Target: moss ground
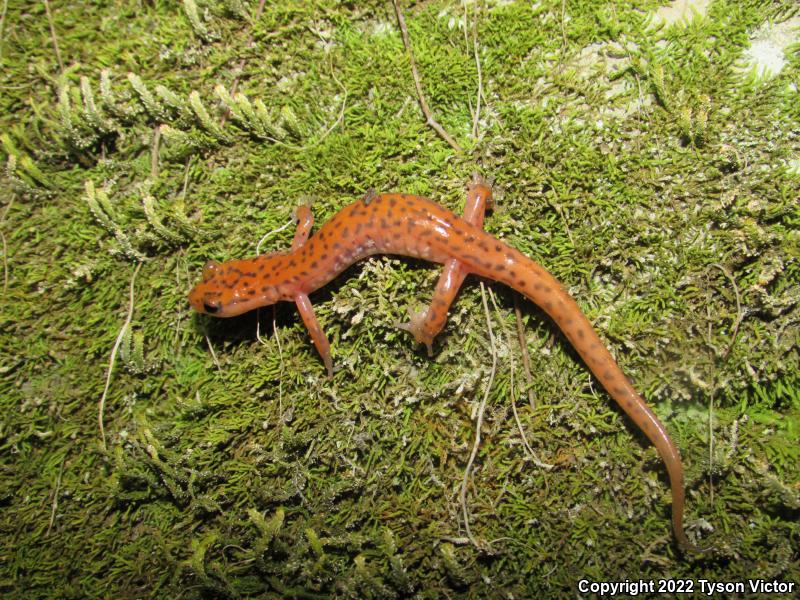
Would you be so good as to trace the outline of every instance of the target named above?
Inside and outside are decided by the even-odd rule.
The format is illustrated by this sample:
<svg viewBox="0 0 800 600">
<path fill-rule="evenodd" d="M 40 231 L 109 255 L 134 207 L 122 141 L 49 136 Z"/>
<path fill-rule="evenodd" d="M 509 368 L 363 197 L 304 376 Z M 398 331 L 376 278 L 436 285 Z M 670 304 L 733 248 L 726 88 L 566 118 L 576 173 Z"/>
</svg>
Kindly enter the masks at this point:
<svg viewBox="0 0 800 600">
<path fill-rule="evenodd" d="M 758 578 L 800 582 L 800 261 L 800 59 L 794 1 L 713 1 L 688 23 L 655 20 L 660 2 L 420 2 L 403 8 L 426 96 L 437 119 L 465 150 L 458 154 L 424 123 L 391 3 L 285 2 L 265 4 L 235 0 L 51 2 L 1 2 L 0 55 L 2 294 L 0 301 L 0 592 L 25 598 L 186 597 L 575 597 L 577 581 L 678 578 L 736 581 Z M 185 297 L 205 260 L 251 256 L 260 237 L 288 222 L 297 203 L 311 199 L 318 224 L 369 189 L 422 193 L 459 212 L 471 172 L 495 177 L 497 205 L 485 228 L 543 264 L 569 288 L 682 449 L 687 471 L 687 531 L 717 549 L 702 557 L 680 554 L 670 533 L 668 485 L 656 453 L 603 392 L 551 322 L 531 303 L 520 302 L 533 375 L 523 375 L 511 291 L 489 283 L 497 363 L 466 499 L 474 545 L 466 536 L 459 493 L 493 359 L 478 281 L 468 280 L 430 359 L 395 325 L 409 307 L 429 301 L 439 269 L 419 261 L 383 257 L 358 264 L 311 299 L 333 344 L 338 373 L 329 382 L 293 306 L 283 305 L 223 322 L 190 314 Z M 762 31 L 793 24 L 781 71 L 761 73 L 745 61 Z M 112 348 L 120 341 L 105 406 L 103 444 L 97 419 Z M 287 248 L 293 236 L 289 227 L 265 241 L 265 250 Z M 130 326 L 125 328 L 132 274 L 139 263 Z M 540 462 L 527 453 L 520 430 Z"/>
</svg>

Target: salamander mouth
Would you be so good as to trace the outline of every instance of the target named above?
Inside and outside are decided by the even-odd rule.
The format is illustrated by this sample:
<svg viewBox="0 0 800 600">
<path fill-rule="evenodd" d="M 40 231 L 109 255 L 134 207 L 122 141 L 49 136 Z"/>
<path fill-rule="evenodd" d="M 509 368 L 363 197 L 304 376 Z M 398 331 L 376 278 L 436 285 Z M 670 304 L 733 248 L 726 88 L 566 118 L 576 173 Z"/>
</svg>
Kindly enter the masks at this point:
<svg viewBox="0 0 800 600">
<path fill-rule="evenodd" d="M 275 299 L 263 297 L 241 298 L 236 298 L 226 301 L 209 294 L 208 296 L 202 296 L 191 298 L 190 303 L 193 308 L 200 313 L 220 318 L 236 317 L 261 307 L 267 306 L 275 303 Z"/>
</svg>

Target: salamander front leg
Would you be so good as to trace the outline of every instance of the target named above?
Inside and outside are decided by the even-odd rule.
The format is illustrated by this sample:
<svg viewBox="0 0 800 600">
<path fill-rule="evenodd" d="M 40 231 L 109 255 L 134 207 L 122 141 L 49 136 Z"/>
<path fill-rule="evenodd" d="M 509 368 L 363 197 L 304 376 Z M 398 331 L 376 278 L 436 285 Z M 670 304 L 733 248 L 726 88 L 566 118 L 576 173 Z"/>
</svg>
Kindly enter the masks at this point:
<svg viewBox="0 0 800 600">
<path fill-rule="evenodd" d="M 313 342 L 317 349 L 326 367 L 329 379 L 333 377 L 333 366 L 330 349 L 330 344 L 328 339 L 318 322 L 307 294 L 297 294 L 294 299 L 302 319 L 310 334 Z"/>
<path fill-rule="evenodd" d="M 295 212 L 295 217 L 297 220 L 297 227 L 291 248 L 292 252 L 302 247 L 309 238 L 314 219 L 310 207 L 307 205 L 299 205 Z"/>
<path fill-rule="evenodd" d="M 410 332 L 416 341 L 425 345 L 429 356 L 432 356 L 432 341 L 446 323 L 448 312 L 468 272 L 458 259 L 450 259 L 445 262 L 443 271 L 438 281 L 431 305 L 422 311 L 415 312 L 409 309 L 409 322 L 397 325 L 402 329 Z M 493 207 L 491 184 L 475 173 L 469 185 L 465 209 L 464 220 L 482 229 L 486 210 Z"/>
</svg>

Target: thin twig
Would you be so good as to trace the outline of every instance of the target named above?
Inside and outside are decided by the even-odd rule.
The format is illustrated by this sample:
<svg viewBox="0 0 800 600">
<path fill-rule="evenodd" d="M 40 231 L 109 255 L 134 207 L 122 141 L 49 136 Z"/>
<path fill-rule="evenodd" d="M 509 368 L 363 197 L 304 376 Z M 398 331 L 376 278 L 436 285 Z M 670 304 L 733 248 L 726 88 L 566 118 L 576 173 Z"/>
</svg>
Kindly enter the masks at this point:
<svg viewBox="0 0 800 600">
<path fill-rule="evenodd" d="M 222 369 L 215 352 L 212 344 L 208 335 L 206 333 L 205 337 L 209 349 L 212 356 L 212 360 L 220 373 Z"/>
<path fill-rule="evenodd" d="M 529 444 L 516 408 L 516 396 L 514 384 L 515 365 L 514 363 L 513 352 L 509 352 L 510 366 L 510 385 L 511 405 L 517 427 L 523 442 L 523 446 L 536 466 L 549 470 L 554 466 L 543 462 Z M 495 311 L 499 313 L 500 311 L 496 301 L 494 293 L 489 288 L 489 296 Z M 503 324 L 501 321 L 501 331 L 505 339 L 505 343 L 508 348 L 509 344 L 509 337 Z"/>
<path fill-rule="evenodd" d="M 292 224 L 297 222 L 295 217 L 292 217 L 287 223 L 281 226 L 266 233 L 259 241 L 256 246 L 256 254 L 261 254 L 261 245 L 268 239 L 272 236 L 284 230 L 292 225 Z"/>
<path fill-rule="evenodd" d="M 190 157 L 186 159 L 184 173 L 184 177 L 182 189 L 180 197 L 182 203 L 185 199 L 188 188 L 189 174 L 191 162 L 191 158 Z"/>
<path fill-rule="evenodd" d="M 483 305 L 486 319 L 492 358 L 492 365 L 488 380 L 485 386 L 485 391 L 477 412 L 476 432 L 472 450 L 465 470 L 460 492 L 460 500 L 466 533 L 470 540 L 477 548 L 481 547 L 472 534 L 469 524 L 469 516 L 467 507 L 466 496 L 470 472 L 478 451 L 481 439 L 481 431 L 484 413 L 489 394 L 491 390 L 496 372 L 497 364 L 497 352 L 495 339 L 491 323 L 491 318 L 486 298 L 486 289 L 481 281 L 481 292 Z"/>
<path fill-rule="evenodd" d="M 62 479 L 64 464 L 66 458 L 66 454 L 61 461 L 53 494 L 53 498 L 51 506 L 51 514 L 47 530 L 45 535 L 48 536 L 54 524 L 58 503 L 58 497 Z"/>
<path fill-rule="evenodd" d="M 530 365 L 530 357 L 525 338 L 523 323 L 518 294 L 514 294 L 514 308 L 517 334 L 522 356 L 523 366 L 526 378 L 527 394 L 532 411 L 535 410 L 535 400 L 532 389 L 533 381 Z"/>
<path fill-rule="evenodd" d="M 54 23 L 50 9 L 49 2 L 48 0 L 44 0 L 44 4 L 48 21 L 55 53 L 60 70 L 61 75 L 64 76 L 65 69 L 58 44 Z"/>
<path fill-rule="evenodd" d="M 279 383 L 278 387 L 279 395 L 279 426 L 283 427 L 283 413 L 282 404 L 283 390 L 282 383 L 284 379 L 284 363 L 282 351 L 282 347 L 276 321 L 276 313 L 277 311 L 275 305 L 273 305 L 273 334 L 275 338 L 278 349 L 280 367 L 279 376 Z"/>
<path fill-rule="evenodd" d="M 317 144 L 330 134 L 337 125 L 344 122 L 344 115 L 348 94 L 347 88 L 342 84 L 336 76 L 333 66 L 333 60 L 331 55 L 329 53 L 329 65 L 331 73 L 331 76 L 337 85 L 339 86 L 343 93 L 342 105 L 338 117 L 326 130 L 320 137 L 316 139 L 310 147 L 312 147 Z"/>
<path fill-rule="evenodd" d="M 735 343 L 743 317 L 744 316 L 741 307 L 741 300 L 739 291 L 735 280 L 731 274 L 720 263 L 713 263 L 709 266 L 715 267 L 721 270 L 725 276 L 730 282 L 733 288 L 735 294 L 737 309 L 737 317 L 734 326 L 731 340 L 727 348 L 722 357 L 723 362 L 727 359 Z"/>
<path fill-rule="evenodd" d="M 477 27 L 477 16 L 478 6 L 476 2 L 475 9 L 475 18 L 472 29 L 473 33 L 473 52 L 477 70 L 478 85 L 476 107 L 473 119 L 473 128 L 472 132 L 473 138 L 477 140 L 478 134 L 478 129 L 481 107 L 481 99 L 483 94 L 482 73 L 478 50 Z M 466 28 L 466 21 L 465 23 L 465 30 Z"/>
<path fill-rule="evenodd" d="M 714 500 L 713 471 L 714 454 L 714 392 L 717 386 L 716 381 L 719 375 L 715 375 L 715 383 L 712 388 L 709 400 L 708 415 L 708 442 L 709 464 L 709 499 L 712 504 Z M 725 267 L 718 263 L 712 263 L 710 266 L 717 268 L 721 271 L 730 282 L 734 290 L 737 308 L 737 316 L 734 324 L 732 336 L 727 348 L 723 354 L 722 358 L 722 362 L 726 361 L 730 354 L 737 338 L 740 325 L 743 319 L 743 315 L 739 290 L 735 280 Z M 711 334 L 709 330 L 709 347 L 711 347 Z M 709 328 L 711 328 L 711 321 L 709 318 Z"/>
<path fill-rule="evenodd" d="M 104 426 L 104 409 L 113 371 L 115 360 L 123 339 L 132 320 L 134 305 L 134 285 L 136 277 L 143 263 L 139 262 L 136 267 L 133 273 L 130 281 L 128 314 L 114 344 L 110 358 L 104 390 L 98 405 L 98 422 L 101 438 L 103 450 L 107 450 Z"/>
<path fill-rule="evenodd" d="M 420 105 L 426 119 L 428 125 L 432 127 L 453 149 L 460 153 L 464 152 L 459 144 L 454 140 L 434 118 L 428 105 L 423 92 L 420 78 L 417 69 L 404 18 L 398 4 L 397 0 L 393 0 L 393 3 L 401 32 L 403 42 L 408 54 L 412 73 Z"/>
</svg>

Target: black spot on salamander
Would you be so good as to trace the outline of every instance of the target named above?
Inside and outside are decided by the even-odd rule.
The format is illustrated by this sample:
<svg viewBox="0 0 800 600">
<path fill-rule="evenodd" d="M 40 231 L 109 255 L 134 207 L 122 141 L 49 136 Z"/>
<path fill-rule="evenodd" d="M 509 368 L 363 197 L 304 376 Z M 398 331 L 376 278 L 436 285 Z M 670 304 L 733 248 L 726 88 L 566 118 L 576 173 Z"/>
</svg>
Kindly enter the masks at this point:
<svg viewBox="0 0 800 600">
<path fill-rule="evenodd" d="M 364 225 L 360 222 L 356 224 L 355 231 L 355 235 L 359 235 L 361 233 L 363 226 Z"/>
<path fill-rule="evenodd" d="M 475 236 L 471 235 L 465 235 L 465 242 L 468 243 L 472 243 L 476 240 Z"/>
<path fill-rule="evenodd" d="M 326 253 L 322 253 L 320 257 L 320 260 L 327 260 L 329 255 Z"/>
<path fill-rule="evenodd" d="M 490 261 L 484 261 L 474 255 L 470 254 L 461 254 L 461 260 L 468 262 L 472 262 L 486 269 L 490 269 L 493 267 L 493 263 Z"/>
<path fill-rule="evenodd" d="M 306 270 L 299 272 L 299 276 L 304 279 L 308 277 L 309 275 L 308 271 L 304 271 Z"/>
<path fill-rule="evenodd" d="M 347 239 L 349 236 L 349 227 L 344 227 L 341 232 L 341 236 L 343 239 Z"/>
<path fill-rule="evenodd" d="M 324 240 L 326 236 L 326 232 L 325 230 L 321 230 L 317 233 L 317 237 L 321 240 Z"/>
<path fill-rule="evenodd" d="M 398 227 L 402 224 L 401 219 L 394 219 L 392 223 L 392 224 L 394 227 Z"/>
<path fill-rule="evenodd" d="M 519 279 L 517 283 L 520 288 L 525 288 L 527 287 L 527 283 L 526 280 L 522 279 Z"/>
<path fill-rule="evenodd" d="M 512 279 L 514 279 L 516 278 L 516 274 L 515 270 L 511 269 L 509 272 L 510 275 Z"/>
<path fill-rule="evenodd" d="M 577 333 L 577 335 L 580 339 L 584 339 L 586 335 L 586 332 L 582 329 L 578 329 L 576 333 Z"/>
<path fill-rule="evenodd" d="M 257 269 L 260 273 L 261 272 L 265 269 L 265 265 L 263 262 L 259 262 Z"/>
<path fill-rule="evenodd" d="M 542 306 L 545 310 L 546 311 L 551 311 L 553 307 L 553 303 L 549 301 L 544 301 L 546 302 L 543 302 Z"/>
<path fill-rule="evenodd" d="M 252 297 L 253 296 L 256 294 L 256 290 L 252 288 L 251 288 L 246 291 L 247 295 Z"/>
<path fill-rule="evenodd" d="M 310 268 L 312 269 L 316 269 L 318 265 L 318 263 L 317 261 L 313 261 L 312 263 L 311 261 Z"/>
<path fill-rule="evenodd" d="M 613 388 L 614 393 L 619 396 L 627 396 L 627 389 L 621 386 L 618 386 Z M 633 403 L 629 400 L 627 405 L 629 406 Z"/>
<path fill-rule="evenodd" d="M 397 204 L 397 200 L 395 197 L 391 196 L 389 199 L 389 203 L 391 207 L 395 207 Z"/>
<path fill-rule="evenodd" d="M 407 211 L 407 207 L 405 205 L 401 205 L 400 207 L 399 205 L 399 212 L 404 213 L 408 212 Z"/>
<path fill-rule="evenodd" d="M 505 270 L 505 265 L 499 263 L 497 264 L 496 264 L 494 268 L 497 272 L 501 272 Z"/>
<path fill-rule="evenodd" d="M 433 232 L 432 231 L 428 229 L 425 229 L 418 234 L 420 238 L 431 236 Z"/>
<path fill-rule="evenodd" d="M 296 262 L 295 259 L 290 259 L 288 263 L 289 268 L 290 267 L 294 267 L 296 266 Z"/>
<path fill-rule="evenodd" d="M 434 303 L 438 305 L 445 305 L 447 304 L 445 300 L 442 298 L 438 297 L 434 299 Z"/>
<path fill-rule="evenodd" d="M 395 232 L 392 236 L 394 240 L 398 240 L 402 237 L 402 233 L 400 232 Z"/>
<path fill-rule="evenodd" d="M 339 249 L 341 248 L 341 244 L 338 242 L 334 242 L 332 245 L 333 249 Z"/>
<path fill-rule="evenodd" d="M 614 374 L 612 370 L 610 369 L 606 369 L 603 373 L 603 377 L 606 379 L 612 379 L 614 378 Z"/>
<path fill-rule="evenodd" d="M 388 227 L 388 223 L 386 219 L 385 218 L 381 218 L 380 221 L 380 225 L 382 229 L 387 229 Z"/>
<path fill-rule="evenodd" d="M 548 286 L 544 286 L 543 288 L 543 292 L 547 294 L 552 293 L 552 288 Z"/>
<path fill-rule="evenodd" d="M 590 346 L 590 350 L 597 350 L 601 348 L 601 344 L 600 344 L 597 342 L 593 342 Z"/>
<path fill-rule="evenodd" d="M 495 244 L 494 249 L 497 252 L 501 252 L 502 248 L 503 247 L 499 244 Z"/>
<path fill-rule="evenodd" d="M 256 277 L 256 273 L 252 271 L 244 273 L 243 272 L 243 276 L 246 277 L 250 278 L 254 278 Z"/>
<path fill-rule="evenodd" d="M 261 289 L 262 293 L 265 293 L 269 291 L 271 287 L 272 286 L 267 285 L 263 285 Z"/>
<path fill-rule="evenodd" d="M 490 251 L 489 250 L 488 244 L 484 241 L 482 239 L 479 243 L 478 241 L 478 247 L 482 250 L 486 252 Z"/>
<path fill-rule="evenodd" d="M 334 219 L 328 224 L 333 228 L 340 228 L 343 224 L 343 220 L 341 219 Z"/>
</svg>

